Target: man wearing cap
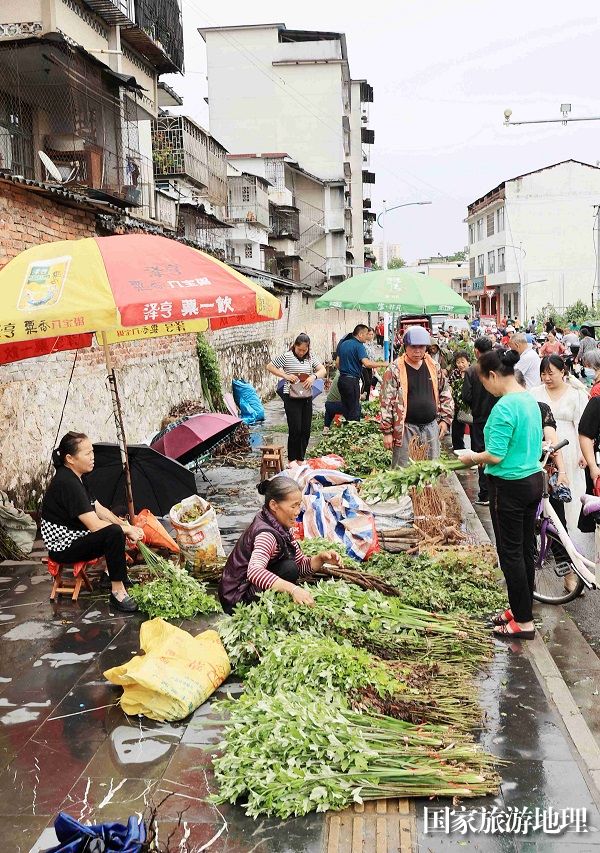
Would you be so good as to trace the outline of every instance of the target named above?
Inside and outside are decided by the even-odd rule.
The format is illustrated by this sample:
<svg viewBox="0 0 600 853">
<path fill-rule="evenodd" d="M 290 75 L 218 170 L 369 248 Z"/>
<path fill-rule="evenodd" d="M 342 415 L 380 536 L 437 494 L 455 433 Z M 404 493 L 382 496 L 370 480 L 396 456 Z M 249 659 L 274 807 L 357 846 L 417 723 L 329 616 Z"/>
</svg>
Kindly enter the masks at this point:
<svg viewBox="0 0 600 853">
<path fill-rule="evenodd" d="M 430 334 L 421 326 L 412 326 L 407 329 L 403 340 L 405 351 L 396 361 L 389 365 L 384 375 L 380 398 L 381 414 L 381 426 L 385 447 L 393 451 L 392 467 L 403 467 L 409 464 L 409 444 L 414 435 L 428 448 L 428 458 L 438 458 L 440 454 L 440 441 L 447 434 L 453 420 L 454 406 L 451 390 L 447 378 L 439 365 L 425 352 L 431 343 Z"/>
<path fill-rule="evenodd" d="M 505 333 L 501 340 L 501 344 L 506 347 L 510 347 L 510 341 L 516 330 L 513 325 L 508 325 L 505 330 Z"/>
</svg>

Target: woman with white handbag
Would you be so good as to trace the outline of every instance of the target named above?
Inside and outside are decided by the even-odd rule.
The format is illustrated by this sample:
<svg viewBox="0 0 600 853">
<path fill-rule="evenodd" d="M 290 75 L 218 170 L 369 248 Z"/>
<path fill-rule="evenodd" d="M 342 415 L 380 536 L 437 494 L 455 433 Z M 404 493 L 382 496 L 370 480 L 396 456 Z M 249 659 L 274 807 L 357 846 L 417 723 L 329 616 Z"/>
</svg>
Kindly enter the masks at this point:
<svg viewBox="0 0 600 853">
<path fill-rule="evenodd" d="M 267 371 L 283 380 L 282 395 L 288 426 L 288 461 L 304 461 L 306 450 L 310 438 L 312 422 L 314 387 L 316 382 L 325 378 L 326 370 L 323 364 L 310 353 L 310 337 L 302 332 L 296 338 L 290 349 L 267 364 Z"/>
</svg>

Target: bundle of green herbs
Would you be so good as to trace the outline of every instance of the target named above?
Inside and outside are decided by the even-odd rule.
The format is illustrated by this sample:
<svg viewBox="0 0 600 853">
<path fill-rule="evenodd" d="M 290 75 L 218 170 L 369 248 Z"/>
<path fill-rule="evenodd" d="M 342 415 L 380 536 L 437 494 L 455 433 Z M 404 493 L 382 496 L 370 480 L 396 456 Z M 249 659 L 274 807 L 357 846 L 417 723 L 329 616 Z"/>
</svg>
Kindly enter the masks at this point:
<svg viewBox="0 0 600 853">
<path fill-rule="evenodd" d="M 219 630 L 234 669 L 241 675 L 256 663 L 273 643 L 282 640 L 285 635 L 305 631 L 316 636 L 330 636 L 336 639 L 348 640 L 356 647 L 364 648 L 385 659 L 406 659 L 418 654 L 422 661 L 454 661 L 475 670 L 491 655 L 491 642 L 480 625 L 464 617 L 457 619 L 447 615 L 435 614 L 407 606 L 398 598 L 391 598 L 375 591 L 368 592 L 340 581 L 322 581 L 309 588 L 316 604 L 312 607 L 297 606 L 288 597 L 272 591 L 263 592 L 259 600 L 247 606 L 238 606 L 231 617 L 221 622 Z"/>
<path fill-rule="evenodd" d="M 207 586 L 191 577 L 186 571 L 173 563 L 160 557 L 142 543 L 138 543 L 138 547 L 150 572 L 155 576 L 153 580 L 133 586 L 129 592 L 141 610 L 147 613 L 150 618 L 160 617 L 164 619 L 190 618 L 198 615 L 221 611 L 221 607 L 215 597 L 207 592 Z"/>
<path fill-rule="evenodd" d="M 404 468 L 386 470 L 382 470 L 366 478 L 361 487 L 361 496 L 366 500 L 372 503 L 383 501 L 397 500 L 409 493 L 410 488 L 420 490 L 429 485 L 435 485 L 440 478 L 446 476 L 451 472 L 465 467 L 459 459 L 444 459 L 440 458 L 431 460 L 427 459 L 413 462 Z"/>
<path fill-rule="evenodd" d="M 332 453 L 342 456 L 345 462 L 344 471 L 362 478 L 374 471 L 389 467 L 391 463 L 391 451 L 386 450 L 383 445 L 383 437 L 378 422 L 374 420 L 363 420 L 359 422 L 345 422 L 338 427 L 333 427 L 328 435 L 324 436 L 311 452 L 314 457 L 319 457 Z"/>
<path fill-rule="evenodd" d="M 453 725 L 459 730 L 469 731 L 481 722 L 481 711 L 475 698 L 472 680 L 466 673 L 460 673 L 457 668 L 397 661 L 383 661 L 366 651 L 327 637 L 317 637 L 302 633 L 288 636 L 267 650 L 258 664 L 249 671 L 244 684 L 246 692 L 257 696 L 271 695 L 279 691 L 294 692 L 311 689 L 316 695 L 340 698 L 355 710 L 380 713 L 416 723 L 432 722 Z"/>
<path fill-rule="evenodd" d="M 367 578 L 379 577 L 397 591 L 404 604 L 430 611 L 446 613 L 460 611 L 475 616 L 489 614 L 505 607 L 506 599 L 505 593 L 498 584 L 492 552 L 479 546 L 464 547 L 459 550 L 447 550 L 432 556 L 426 555 L 412 556 L 404 554 L 392 554 L 382 551 L 372 555 L 367 562 L 359 562 L 347 556 L 343 544 L 320 538 L 300 540 L 299 546 L 306 555 L 312 556 L 323 550 L 336 550 L 342 557 L 347 580 L 351 583 L 353 573 L 357 573 L 357 581 L 363 573 Z"/>
<path fill-rule="evenodd" d="M 495 792 L 498 786 L 491 756 L 449 727 L 413 724 L 382 716 L 357 713 L 331 698 L 319 698 L 311 691 L 301 690 L 296 692 L 278 692 L 271 696 L 258 697 L 250 694 L 219 704 L 230 715 L 225 724 L 225 737 L 219 747 L 223 754 L 213 760 L 215 775 L 220 789 L 215 802 L 243 803 L 247 816 L 275 815 L 282 819 L 315 811 L 337 810 L 363 800 L 412 796 L 430 796 L 473 797 Z"/>
</svg>

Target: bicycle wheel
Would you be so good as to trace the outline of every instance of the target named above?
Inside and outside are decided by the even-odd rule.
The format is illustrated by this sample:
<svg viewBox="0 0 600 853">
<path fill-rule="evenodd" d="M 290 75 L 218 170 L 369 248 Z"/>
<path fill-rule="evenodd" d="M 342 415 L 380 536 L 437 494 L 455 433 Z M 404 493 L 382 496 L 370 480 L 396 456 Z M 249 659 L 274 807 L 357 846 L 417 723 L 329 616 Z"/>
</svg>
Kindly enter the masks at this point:
<svg viewBox="0 0 600 853">
<path fill-rule="evenodd" d="M 572 591 L 565 591 L 565 570 L 567 563 L 562 563 L 558 566 L 554 556 L 552 546 L 554 542 L 561 544 L 559 539 L 554 533 L 547 532 L 546 554 L 542 564 L 538 566 L 536 562 L 535 581 L 533 598 L 541 603 L 556 604 L 568 603 L 578 597 L 584 588 L 584 584 L 582 580 L 573 569 L 572 562 L 569 558 L 567 564 L 571 566 L 572 576 L 576 583 Z M 539 532 L 536 536 L 536 561 L 540 550 L 540 537 Z"/>
</svg>

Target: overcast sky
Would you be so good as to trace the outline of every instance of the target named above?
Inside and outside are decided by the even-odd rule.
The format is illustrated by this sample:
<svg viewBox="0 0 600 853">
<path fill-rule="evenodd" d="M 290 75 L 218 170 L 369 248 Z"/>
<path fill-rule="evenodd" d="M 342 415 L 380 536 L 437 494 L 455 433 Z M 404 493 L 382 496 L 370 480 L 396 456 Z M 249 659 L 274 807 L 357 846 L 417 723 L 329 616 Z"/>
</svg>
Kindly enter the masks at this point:
<svg viewBox="0 0 600 853">
<path fill-rule="evenodd" d="M 466 205 L 506 179 L 572 157 L 595 165 L 600 159 L 600 122 L 514 127 L 503 127 L 503 109 L 512 107 L 513 119 L 560 118 L 559 103 L 572 103 L 572 116 L 600 115 L 598 56 L 600 19 L 596 0 L 577 0 L 559 5 L 533 0 L 505 0 L 501 4 L 487 0 L 374 0 L 363 2 L 308 0 L 290 6 L 271 0 L 207 4 L 205 0 L 183 0 L 186 76 L 165 77 L 185 99 L 184 112 L 208 127 L 205 45 L 196 27 L 241 24 L 283 22 L 288 28 L 345 31 L 352 78 L 367 78 L 374 88 L 370 127 L 375 130 L 376 142 L 372 149 L 372 165 L 377 181 L 371 195 L 376 212 L 385 198 L 389 205 L 430 199 L 432 206 L 404 208 L 388 215 L 388 240 L 401 243 L 403 258 L 410 260 L 464 248 L 466 241 Z"/>
</svg>

